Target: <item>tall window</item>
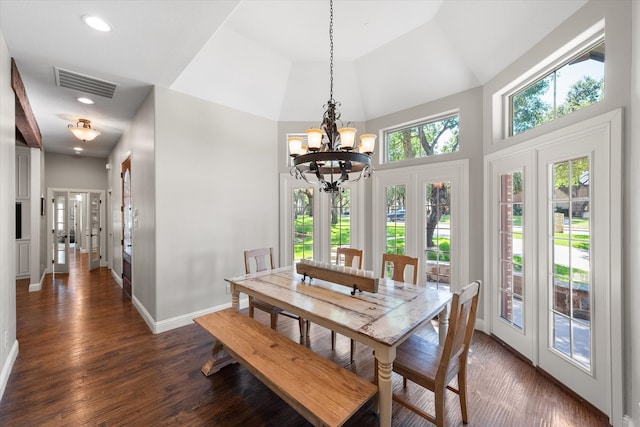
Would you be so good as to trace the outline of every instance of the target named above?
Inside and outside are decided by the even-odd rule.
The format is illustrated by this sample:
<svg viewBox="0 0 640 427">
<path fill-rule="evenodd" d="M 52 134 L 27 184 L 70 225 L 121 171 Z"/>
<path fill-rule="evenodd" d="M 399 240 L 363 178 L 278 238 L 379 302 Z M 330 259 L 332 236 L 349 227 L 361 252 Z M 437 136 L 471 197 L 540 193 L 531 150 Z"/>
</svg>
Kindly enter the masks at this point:
<svg viewBox="0 0 640 427">
<path fill-rule="evenodd" d="M 313 255 L 314 229 L 313 224 L 314 220 L 313 203 L 314 192 L 313 188 L 297 188 L 293 190 L 293 195 L 292 199 L 293 203 L 293 235 L 293 258 L 294 262 L 304 259 L 313 259 Z"/>
<path fill-rule="evenodd" d="M 581 51 L 547 73 L 516 92 L 509 97 L 510 127 L 510 135 L 515 135 L 600 101 L 604 98 L 605 43 L 602 38 L 594 44 Z"/>
<path fill-rule="evenodd" d="M 499 226 L 499 236 L 500 277 L 499 292 L 500 316 L 502 320 L 521 330 L 524 328 L 523 318 L 524 285 L 523 270 L 523 232 L 522 225 L 523 203 L 523 192 L 522 171 L 500 175 Z"/>
<path fill-rule="evenodd" d="M 335 259 L 337 247 L 349 247 L 351 244 L 351 221 L 350 208 L 351 190 L 346 188 L 340 193 L 329 194 L 332 200 L 330 208 L 331 236 L 331 260 Z"/>
<path fill-rule="evenodd" d="M 425 198 L 426 204 L 425 208 L 426 256 L 426 282 L 428 286 L 432 286 L 437 288 L 450 289 L 451 275 L 451 223 L 450 219 L 451 211 L 451 181 L 429 183 L 425 185 Z"/>
<path fill-rule="evenodd" d="M 590 219 L 590 165 L 589 158 L 585 157 L 553 164 L 552 222 L 551 227 L 553 270 L 548 273 L 553 276 L 552 307 L 550 314 L 553 331 L 551 346 L 557 351 L 588 369 L 591 363 L 591 323 L 592 289 L 590 266 L 590 238 L 591 234 Z"/>
<path fill-rule="evenodd" d="M 405 223 L 406 211 L 405 207 L 406 195 L 406 185 L 395 185 L 386 188 L 386 203 L 385 207 L 386 215 L 386 237 L 385 252 L 391 254 L 405 254 Z"/>
<path fill-rule="evenodd" d="M 390 129 L 384 132 L 385 156 L 384 161 L 388 163 L 458 151 L 459 147 L 458 141 L 459 125 L 459 119 L 457 113 L 441 118 L 426 121 L 399 128 Z"/>
</svg>

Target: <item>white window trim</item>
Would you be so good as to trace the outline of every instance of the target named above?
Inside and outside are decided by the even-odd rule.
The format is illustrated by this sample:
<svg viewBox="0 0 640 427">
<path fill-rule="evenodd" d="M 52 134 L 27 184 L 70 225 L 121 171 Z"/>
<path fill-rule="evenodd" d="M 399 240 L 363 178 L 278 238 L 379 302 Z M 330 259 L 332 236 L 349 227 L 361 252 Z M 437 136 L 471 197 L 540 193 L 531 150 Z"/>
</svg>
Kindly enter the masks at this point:
<svg viewBox="0 0 640 427">
<path fill-rule="evenodd" d="M 571 57 L 579 51 L 584 50 L 587 46 L 594 45 L 604 40 L 605 32 L 605 20 L 602 19 L 560 48 L 552 53 L 543 60 L 493 94 L 491 99 L 493 123 L 492 124 L 492 144 L 496 144 L 515 136 L 509 135 L 510 122 L 509 97 L 519 90 L 541 77 Z"/>
<path fill-rule="evenodd" d="M 407 161 L 411 161 L 415 159 L 408 159 L 391 162 L 388 161 L 388 151 L 386 139 L 386 134 L 392 132 L 422 124 L 427 124 L 444 120 L 456 116 L 459 118 L 460 113 L 460 109 L 453 109 L 429 116 L 410 121 L 384 128 L 379 131 L 380 151 L 378 160 L 380 165 L 402 165 Z M 417 157 L 416 159 L 427 158 L 437 157 L 443 154 L 451 154 L 452 153 L 442 153 L 442 154 L 422 157 Z"/>
</svg>

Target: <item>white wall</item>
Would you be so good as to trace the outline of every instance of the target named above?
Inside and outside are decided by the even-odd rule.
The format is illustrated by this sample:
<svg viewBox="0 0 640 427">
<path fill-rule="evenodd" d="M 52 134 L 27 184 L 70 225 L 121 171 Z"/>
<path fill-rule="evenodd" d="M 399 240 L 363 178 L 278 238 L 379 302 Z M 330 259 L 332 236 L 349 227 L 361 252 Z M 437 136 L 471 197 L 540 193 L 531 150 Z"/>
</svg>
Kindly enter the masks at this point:
<svg viewBox="0 0 640 427">
<path fill-rule="evenodd" d="M 107 171 L 105 167 L 108 159 L 102 158 L 88 157 L 80 155 L 70 155 L 55 153 L 46 153 L 45 182 L 46 188 L 59 188 L 82 189 L 106 190 L 107 184 Z"/>
<path fill-rule="evenodd" d="M 0 398 L 3 394 L 18 351 L 18 343 L 16 337 L 16 293 L 15 270 L 15 145 L 15 104 L 14 93 L 11 87 L 11 69 L 10 56 L 3 36 L 0 31 L 0 98 L 0 266 Z"/>
<path fill-rule="evenodd" d="M 138 218 L 138 226 L 132 230 L 133 254 L 132 268 L 133 302 L 143 314 L 151 329 L 156 318 L 156 249 L 155 200 L 155 91 L 152 90 L 147 98 L 136 114 L 130 126 L 109 156 L 108 189 L 110 193 L 108 210 L 110 219 L 109 232 L 112 236 L 109 253 L 112 257 L 112 271 L 121 284 L 122 266 L 122 215 L 121 211 L 122 197 L 121 165 L 124 160 L 131 156 L 132 207 Z"/>
<path fill-rule="evenodd" d="M 230 302 L 230 295 L 226 295 L 224 278 L 244 273 L 243 250 L 272 245 L 278 252 L 278 214 L 279 210 L 277 145 L 277 126 L 276 122 L 165 89 L 156 87 L 156 149 L 155 154 L 156 186 L 157 274 L 156 278 L 157 304 L 156 321 L 170 322 L 178 318 Z"/>
<path fill-rule="evenodd" d="M 640 13 L 640 2 L 633 1 L 632 6 L 632 22 L 631 31 L 632 49 L 631 58 L 630 105 L 628 117 L 630 117 L 630 130 L 626 153 L 625 169 L 627 178 L 625 182 L 626 188 L 625 220 L 624 224 L 628 238 L 623 252 L 626 256 L 623 261 L 626 266 L 624 277 L 626 287 L 627 303 L 624 308 L 628 314 L 625 328 L 628 338 L 627 347 L 625 352 L 627 356 L 625 370 L 628 374 L 626 388 L 627 402 L 627 412 L 632 418 L 634 426 L 640 427 L 640 280 L 640 232 L 640 190 L 640 175 L 637 171 L 640 160 Z"/>
</svg>

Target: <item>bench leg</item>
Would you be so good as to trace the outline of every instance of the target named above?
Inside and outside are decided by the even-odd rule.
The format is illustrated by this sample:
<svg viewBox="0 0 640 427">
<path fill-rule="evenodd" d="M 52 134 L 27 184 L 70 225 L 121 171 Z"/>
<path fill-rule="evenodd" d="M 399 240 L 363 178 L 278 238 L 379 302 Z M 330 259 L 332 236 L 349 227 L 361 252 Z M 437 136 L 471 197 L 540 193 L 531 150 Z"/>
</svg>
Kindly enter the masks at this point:
<svg viewBox="0 0 640 427">
<path fill-rule="evenodd" d="M 212 358 L 204 364 L 201 370 L 205 376 L 209 376 L 217 372 L 224 367 L 231 364 L 237 363 L 237 361 L 227 353 L 222 344 L 218 340 L 214 338 L 214 344 L 212 350 Z"/>
</svg>

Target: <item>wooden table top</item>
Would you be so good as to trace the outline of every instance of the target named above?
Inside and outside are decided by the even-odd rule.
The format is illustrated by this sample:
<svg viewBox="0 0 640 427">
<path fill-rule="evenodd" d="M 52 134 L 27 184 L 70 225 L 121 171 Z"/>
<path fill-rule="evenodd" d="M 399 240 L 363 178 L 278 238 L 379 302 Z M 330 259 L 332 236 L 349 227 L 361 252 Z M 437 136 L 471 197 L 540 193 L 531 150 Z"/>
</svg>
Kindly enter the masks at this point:
<svg viewBox="0 0 640 427">
<path fill-rule="evenodd" d="M 248 294 L 338 332 L 344 333 L 361 342 L 368 343 L 369 341 L 387 346 L 396 346 L 419 326 L 426 321 L 436 316 L 450 301 L 453 295 L 449 292 L 381 278 L 377 293 L 363 292 L 351 295 L 352 288 L 317 279 L 303 283 L 302 276 L 295 271 L 295 265 L 226 279 L 238 291 Z"/>
</svg>

